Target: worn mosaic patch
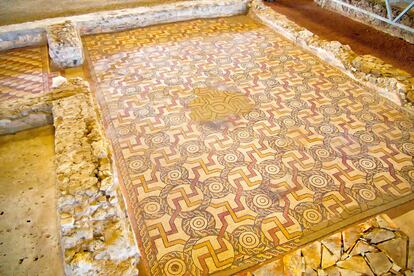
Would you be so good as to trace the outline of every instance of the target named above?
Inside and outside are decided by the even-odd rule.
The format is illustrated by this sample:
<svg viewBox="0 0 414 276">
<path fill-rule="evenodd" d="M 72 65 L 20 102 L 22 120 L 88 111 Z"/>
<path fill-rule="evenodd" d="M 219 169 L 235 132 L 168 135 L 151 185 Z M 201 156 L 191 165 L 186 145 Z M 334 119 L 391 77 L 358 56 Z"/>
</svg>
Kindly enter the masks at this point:
<svg viewBox="0 0 414 276">
<path fill-rule="evenodd" d="M 134 230 L 139 242 L 146 268 L 151 275 L 172 275 L 222 273 L 227 275 L 284 253 L 346 225 L 413 198 L 414 170 L 413 162 L 414 150 L 414 121 L 399 108 L 288 41 L 262 25 L 244 16 L 230 18 L 201 20 L 157 26 L 112 34 L 102 34 L 84 38 L 89 63 L 108 134 L 112 143 Z M 233 100 L 223 103 L 226 96 L 197 100 L 196 89 L 227 93 L 252 106 L 247 112 L 234 112 Z M 204 110 L 198 105 L 199 114 L 208 114 L 199 120 L 193 115 L 194 103 L 208 104 Z"/>
<path fill-rule="evenodd" d="M 0 101 L 11 100 L 25 98 L 31 98 L 48 92 L 51 81 L 55 74 L 49 76 L 47 47 L 43 46 L 44 47 L 34 47 L 11 50 L 0 53 Z"/>
</svg>

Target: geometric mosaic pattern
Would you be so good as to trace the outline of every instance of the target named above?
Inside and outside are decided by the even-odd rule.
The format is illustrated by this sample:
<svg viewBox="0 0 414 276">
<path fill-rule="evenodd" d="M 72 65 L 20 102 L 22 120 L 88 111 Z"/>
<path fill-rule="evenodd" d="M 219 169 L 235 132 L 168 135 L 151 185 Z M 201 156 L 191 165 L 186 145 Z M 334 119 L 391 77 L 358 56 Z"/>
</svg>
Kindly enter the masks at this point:
<svg viewBox="0 0 414 276">
<path fill-rule="evenodd" d="M 233 115 L 240 115 L 251 112 L 253 108 L 253 105 L 245 95 L 241 93 L 228 92 L 217 90 L 203 89 L 199 88 L 194 90 L 195 98 L 186 105 L 191 110 L 190 119 L 194 121 L 203 122 L 215 121 L 227 118 Z"/>
<path fill-rule="evenodd" d="M 20 49 L 16 49 L 0 53 L 0 101 L 11 100 L 21 98 L 30 98 L 35 96 L 39 96 L 49 90 L 49 83 L 52 77 L 53 76 L 48 77 L 48 60 L 47 47 L 43 46 L 44 47 L 33 47 Z"/>
<path fill-rule="evenodd" d="M 120 178 L 128 204 L 132 224 L 139 243 L 145 266 L 149 275 L 197 275 L 219 272 L 227 275 L 267 260 L 346 225 L 413 198 L 414 178 L 414 120 L 397 107 L 262 25 L 244 16 L 204 20 L 150 27 L 123 32 L 85 37 L 84 44 L 88 51 L 88 60 L 108 134 L 113 145 Z M 197 89 L 242 93 L 254 106 L 250 112 L 217 120 L 205 121 L 192 120 L 189 105 L 196 97 Z M 219 101 L 211 101 L 210 109 L 221 109 Z"/>
</svg>

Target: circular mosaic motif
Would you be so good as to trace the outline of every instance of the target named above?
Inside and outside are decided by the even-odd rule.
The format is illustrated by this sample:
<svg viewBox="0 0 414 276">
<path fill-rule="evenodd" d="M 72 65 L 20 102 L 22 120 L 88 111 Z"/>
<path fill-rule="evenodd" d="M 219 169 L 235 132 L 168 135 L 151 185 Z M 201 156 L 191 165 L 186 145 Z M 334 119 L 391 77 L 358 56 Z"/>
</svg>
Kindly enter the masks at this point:
<svg viewBox="0 0 414 276">
<path fill-rule="evenodd" d="M 183 182 L 187 183 L 188 177 L 188 171 L 186 168 L 179 166 L 175 166 L 173 167 L 161 168 L 161 177 L 160 177 L 163 182 L 167 184 L 174 184 L 172 185 L 183 183 Z"/>
<path fill-rule="evenodd" d="M 321 171 L 308 171 L 306 172 L 300 172 L 299 176 L 300 175 L 305 186 L 311 190 L 315 192 L 320 193 L 328 192 L 336 190 L 338 188 L 331 176 Z"/>
<path fill-rule="evenodd" d="M 199 141 L 189 141 L 180 146 L 180 152 L 183 156 L 192 157 L 198 157 L 201 155 L 208 152 L 203 142 Z"/>
<path fill-rule="evenodd" d="M 256 254 L 261 252 L 265 250 L 266 246 L 263 240 L 263 236 L 260 232 L 256 232 L 256 229 L 252 226 L 241 226 L 236 229 L 232 232 L 232 237 L 235 241 L 235 246 L 239 252 L 246 254 Z"/>
<path fill-rule="evenodd" d="M 379 142 L 378 138 L 377 137 L 374 133 L 365 131 L 357 131 L 354 136 L 357 138 L 360 144 L 371 145 L 378 144 Z"/>
<path fill-rule="evenodd" d="M 161 217 L 166 213 L 163 209 L 163 204 L 164 204 L 161 198 L 159 197 L 154 196 L 146 198 L 144 200 L 140 202 L 139 207 L 143 212 L 145 220 L 146 219 L 156 219 Z"/>
<path fill-rule="evenodd" d="M 183 219 L 182 225 L 183 229 L 188 235 L 193 236 L 199 236 L 201 237 L 207 235 L 209 231 L 210 231 L 215 228 L 215 222 L 214 218 L 209 212 L 196 210 L 192 212 L 187 216 Z"/>
<path fill-rule="evenodd" d="M 325 227 L 328 222 L 326 218 L 326 210 L 321 206 L 311 202 L 301 202 L 294 208 L 295 214 L 298 218 L 299 221 L 305 229 L 314 230 L 321 229 Z"/>
<path fill-rule="evenodd" d="M 228 188 L 229 184 L 228 184 L 227 180 L 219 177 L 211 177 L 204 181 L 201 185 L 202 190 L 203 189 L 204 193 L 213 198 L 221 198 L 229 194 L 229 192 L 230 192 Z"/>
<path fill-rule="evenodd" d="M 250 112 L 243 115 L 244 118 L 250 121 L 256 122 L 267 119 L 266 118 L 266 114 L 262 111 L 258 109 L 255 109 Z"/>
<path fill-rule="evenodd" d="M 295 149 L 296 147 L 294 140 L 292 138 L 285 136 L 277 135 L 273 137 L 272 137 L 269 142 L 269 146 L 278 152 L 283 152 Z"/>
<path fill-rule="evenodd" d="M 244 155 L 240 152 L 236 150 L 228 150 L 226 151 L 217 153 L 217 159 L 220 164 L 224 166 L 233 166 L 237 164 L 237 163 L 244 162 Z"/>
<path fill-rule="evenodd" d="M 278 160 L 267 160 L 262 162 L 257 165 L 258 169 L 262 175 L 265 179 L 279 179 L 285 176 L 286 174 L 286 168 L 284 164 L 282 163 L 280 159 L 276 159 Z"/>
<path fill-rule="evenodd" d="M 167 114 L 161 118 L 163 119 L 163 120 L 167 126 L 177 126 L 183 123 L 187 120 L 184 114 L 185 113 L 169 113 L 171 114 Z"/>
<path fill-rule="evenodd" d="M 319 108 L 320 112 L 326 116 L 330 116 L 332 117 L 337 116 L 342 114 L 341 109 L 336 105 L 324 105 L 320 107 Z"/>
<path fill-rule="evenodd" d="M 255 137 L 253 132 L 251 129 L 244 127 L 240 127 L 235 129 L 230 133 L 230 134 L 233 139 L 242 143 L 248 143 L 253 141 Z"/>
<path fill-rule="evenodd" d="M 170 139 L 168 135 L 166 133 L 162 132 L 157 132 L 159 133 L 151 134 L 147 135 L 144 140 L 147 145 L 152 148 L 155 148 L 169 145 L 170 141 Z"/>
<path fill-rule="evenodd" d="M 370 156 L 366 155 L 368 156 L 363 156 L 359 158 L 354 159 L 353 162 L 353 163 L 355 167 L 363 172 L 368 173 L 374 173 L 381 169 L 382 169 L 382 164 L 377 158 Z"/>
<path fill-rule="evenodd" d="M 414 156 L 414 143 L 408 142 L 407 143 L 403 143 L 401 147 L 401 150 L 405 153 L 411 156 Z"/>
<path fill-rule="evenodd" d="M 150 163 L 148 159 L 146 157 L 142 156 L 132 156 L 128 158 L 127 158 L 126 162 L 128 166 L 129 171 L 133 174 L 140 174 L 146 171 L 150 167 Z"/>
<path fill-rule="evenodd" d="M 310 154 L 315 160 L 323 162 L 331 161 L 335 159 L 336 157 L 336 156 L 333 150 L 330 148 L 322 146 L 312 146 L 309 151 L 310 151 Z"/>
<path fill-rule="evenodd" d="M 163 271 L 163 274 L 167 275 L 178 276 L 188 275 L 189 273 L 187 270 L 187 266 L 184 260 L 185 260 L 183 253 L 181 252 L 175 251 L 177 252 L 171 252 L 163 256 L 160 260 L 160 265 Z"/>
<path fill-rule="evenodd" d="M 137 108 L 133 111 L 133 113 L 137 119 L 142 119 L 153 116 L 155 111 L 154 110 L 153 108 L 152 108 L 148 105 L 145 106 Z"/>
<path fill-rule="evenodd" d="M 325 136 L 333 136 L 337 134 L 338 133 L 338 129 L 335 125 L 326 123 L 328 124 L 323 124 L 319 127 L 317 129 L 318 133 Z"/>
</svg>

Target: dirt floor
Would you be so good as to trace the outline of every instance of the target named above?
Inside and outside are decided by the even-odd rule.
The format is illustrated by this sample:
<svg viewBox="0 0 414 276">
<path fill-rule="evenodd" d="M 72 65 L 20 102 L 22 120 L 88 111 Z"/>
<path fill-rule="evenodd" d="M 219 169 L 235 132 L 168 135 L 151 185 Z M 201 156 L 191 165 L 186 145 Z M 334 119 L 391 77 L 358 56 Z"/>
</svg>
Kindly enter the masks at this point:
<svg viewBox="0 0 414 276">
<path fill-rule="evenodd" d="M 354 21 L 349 18 L 328 10 L 320 8 L 313 0 L 278 0 L 273 3 L 268 4 L 277 11 L 285 15 L 290 19 L 314 33 L 327 40 L 336 40 L 344 44 L 348 44 L 357 54 L 369 54 L 381 58 L 386 62 L 404 70 L 414 75 L 414 45 L 380 31 L 361 23 Z"/>
<path fill-rule="evenodd" d="M 103 0 L 99 1 L 93 0 L 62 0 L 58 1 L 44 0 L 0 0 L 0 26 L 25 22 L 55 17 L 76 15 L 100 11 L 137 7 L 142 6 L 148 6 L 156 4 L 176 2 L 179 0 Z"/>
<path fill-rule="evenodd" d="M 60 253 L 59 238 L 57 225 L 56 206 L 55 174 L 54 169 L 54 129 L 50 126 L 21 132 L 14 135 L 0 136 L 0 271 L 0 275 L 63 275 L 62 257 Z"/>
</svg>

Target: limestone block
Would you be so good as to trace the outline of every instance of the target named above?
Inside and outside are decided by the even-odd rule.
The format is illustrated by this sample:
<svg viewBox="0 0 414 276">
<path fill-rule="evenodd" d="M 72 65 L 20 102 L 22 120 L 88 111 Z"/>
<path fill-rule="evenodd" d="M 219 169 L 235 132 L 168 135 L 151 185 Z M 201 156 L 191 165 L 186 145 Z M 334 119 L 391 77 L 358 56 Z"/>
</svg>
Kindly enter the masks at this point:
<svg viewBox="0 0 414 276">
<path fill-rule="evenodd" d="M 341 253 L 342 247 L 342 238 L 341 233 L 336 233 L 322 240 L 322 243 L 330 252 L 332 254 L 338 259 L 340 258 L 342 251 Z"/>
<path fill-rule="evenodd" d="M 366 256 L 370 265 L 372 269 L 376 275 L 382 275 L 389 271 L 391 269 L 392 265 L 392 264 L 387 257 L 383 252 L 378 252 L 376 253 L 367 253 Z"/>
<path fill-rule="evenodd" d="M 340 268 L 345 269 L 359 273 L 361 273 L 364 275 L 374 275 L 362 256 L 353 256 L 343 261 L 339 261 L 336 265 Z"/>
<path fill-rule="evenodd" d="M 296 251 L 286 255 L 283 257 L 284 269 L 285 275 L 294 276 L 299 275 L 303 275 L 304 270 L 303 267 L 304 265 L 302 259 L 301 252 L 302 251 L 298 250 Z"/>
<path fill-rule="evenodd" d="M 407 263 L 407 248 L 408 242 L 406 239 L 402 238 L 397 238 L 392 240 L 386 241 L 377 245 L 378 248 L 387 253 L 390 258 L 399 266 L 402 267 L 406 267 Z"/>
<path fill-rule="evenodd" d="M 319 268 L 320 267 L 321 259 L 321 243 L 317 241 L 310 244 L 306 246 L 302 249 L 302 254 L 304 258 L 305 262 L 306 268 L 310 268 L 315 270 Z"/>
<path fill-rule="evenodd" d="M 370 241 L 370 243 L 376 244 L 377 243 L 392 239 L 395 237 L 395 234 L 392 232 L 388 230 L 379 228 L 375 228 L 368 233 L 364 235 L 364 238 Z"/>
<path fill-rule="evenodd" d="M 74 67 L 82 65 L 84 60 L 83 48 L 82 43 L 79 32 L 77 28 L 76 24 L 70 21 L 66 21 L 62 23 L 50 25 L 46 29 L 49 48 L 49 54 L 54 63 L 58 66 L 62 68 Z"/>
<path fill-rule="evenodd" d="M 321 265 L 322 269 L 324 269 L 334 265 L 338 261 L 340 256 L 336 256 L 330 252 L 328 248 L 324 246 L 322 246 L 322 254 Z"/>
<path fill-rule="evenodd" d="M 354 247 L 350 253 L 350 256 L 359 255 L 363 255 L 368 252 L 372 252 L 376 251 L 375 247 L 372 246 L 366 242 L 362 240 L 359 240 Z"/>
<path fill-rule="evenodd" d="M 355 242 L 359 239 L 361 234 L 360 230 L 356 227 L 351 227 L 347 229 L 346 229 L 342 232 L 343 248 L 344 252 L 346 252 L 354 246 Z"/>
</svg>

